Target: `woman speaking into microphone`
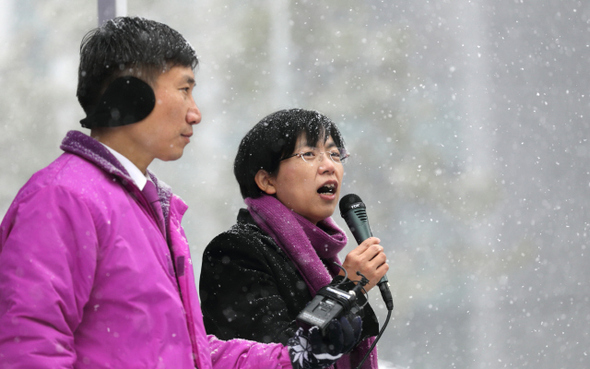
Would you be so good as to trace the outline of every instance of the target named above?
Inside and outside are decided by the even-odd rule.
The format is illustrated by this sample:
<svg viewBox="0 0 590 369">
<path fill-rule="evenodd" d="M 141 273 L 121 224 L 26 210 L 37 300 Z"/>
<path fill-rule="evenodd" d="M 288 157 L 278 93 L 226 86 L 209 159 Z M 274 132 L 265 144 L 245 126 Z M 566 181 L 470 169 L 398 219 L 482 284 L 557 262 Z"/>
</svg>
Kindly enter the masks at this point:
<svg viewBox="0 0 590 369">
<path fill-rule="evenodd" d="M 338 205 L 344 170 L 343 165 L 348 156 L 342 136 L 336 125 L 328 117 L 315 111 L 299 109 L 277 111 L 265 117 L 252 128 L 241 141 L 234 163 L 234 172 L 247 208 L 239 210 L 236 224 L 213 239 L 205 250 L 200 278 L 200 294 L 206 330 L 222 339 L 242 338 L 262 342 L 286 343 L 297 329 L 296 317 L 321 289 L 328 285 L 339 286 L 348 292 L 360 278 L 357 271 L 370 281 L 363 287 L 367 292 L 385 275 L 389 267 L 379 239 L 371 236 L 350 252 L 341 263 L 338 254 L 347 244 L 346 233 L 337 226 L 331 217 Z M 379 330 L 377 318 L 363 295 L 357 299 L 362 321 L 361 341 L 351 352 L 336 362 L 336 368 L 355 368 L 368 351 Z M 373 352 L 363 368 L 377 368 L 377 355 Z"/>
</svg>

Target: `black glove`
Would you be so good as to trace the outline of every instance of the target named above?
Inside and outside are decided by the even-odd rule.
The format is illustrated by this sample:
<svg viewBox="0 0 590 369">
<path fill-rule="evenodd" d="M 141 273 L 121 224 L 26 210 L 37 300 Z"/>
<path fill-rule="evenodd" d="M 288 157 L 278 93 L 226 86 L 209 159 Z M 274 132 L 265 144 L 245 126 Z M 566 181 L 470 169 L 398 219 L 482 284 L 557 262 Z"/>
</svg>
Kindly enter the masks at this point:
<svg viewBox="0 0 590 369">
<path fill-rule="evenodd" d="M 306 330 L 299 328 L 294 336 L 288 342 L 289 352 L 292 364 L 294 369 L 320 369 L 330 366 L 344 354 L 353 349 L 360 338 L 362 325 L 362 321 L 360 317 L 356 316 L 352 320 L 342 317 L 339 320 L 333 319 L 323 332 L 316 326 Z"/>
</svg>

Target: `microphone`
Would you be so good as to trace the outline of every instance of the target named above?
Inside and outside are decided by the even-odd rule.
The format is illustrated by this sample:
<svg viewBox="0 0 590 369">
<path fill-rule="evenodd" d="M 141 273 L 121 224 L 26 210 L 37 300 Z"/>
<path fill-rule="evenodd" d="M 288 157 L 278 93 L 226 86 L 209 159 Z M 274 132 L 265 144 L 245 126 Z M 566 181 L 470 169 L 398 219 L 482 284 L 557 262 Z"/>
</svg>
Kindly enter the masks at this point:
<svg viewBox="0 0 590 369">
<path fill-rule="evenodd" d="M 369 225 L 368 218 L 365 205 L 360 198 L 360 197 L 355 194 L 347 194 L 340 201 L 339 206 L 342 217 L 345 221 L 358 244 L 360 244 L 365 240 L 373 235 Z M 389 287 L 389 282 L 387 277 L 385 274 L 377 284 L 381 292 L 384 301 L 388 310 L 393 310 L 393 299 Z"/>
</svg>

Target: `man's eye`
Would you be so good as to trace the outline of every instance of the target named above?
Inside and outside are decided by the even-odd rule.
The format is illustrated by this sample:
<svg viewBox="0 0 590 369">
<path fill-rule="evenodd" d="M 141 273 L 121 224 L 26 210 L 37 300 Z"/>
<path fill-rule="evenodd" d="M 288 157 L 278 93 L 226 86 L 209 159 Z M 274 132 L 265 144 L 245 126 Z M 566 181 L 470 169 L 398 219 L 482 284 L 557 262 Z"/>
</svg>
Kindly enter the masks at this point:
<svg viewBox="0 0 590 369">
<path fill-rule="evenodd" d="M 341 155 L 340 152 L 336 151 L 330 151 L 329 154 L 332 158 L 336 159 L 340 159 Z"/>
<path fill-rule="evenodd" d="M 314 158 L 316 156 L 314 152 L 312 151 L 306 151 L 308 152 L 303 152 L 301 155 L 306 158 Z"/>
</svg>

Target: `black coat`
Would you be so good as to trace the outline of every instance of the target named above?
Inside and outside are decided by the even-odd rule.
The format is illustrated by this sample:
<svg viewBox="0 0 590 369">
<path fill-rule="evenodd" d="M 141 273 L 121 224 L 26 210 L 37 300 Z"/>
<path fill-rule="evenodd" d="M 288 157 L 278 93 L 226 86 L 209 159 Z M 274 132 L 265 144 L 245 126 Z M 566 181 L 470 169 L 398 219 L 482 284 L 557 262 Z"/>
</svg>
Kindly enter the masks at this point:
<svg viewBox="0 0 590 369">
<path fill-rule="evenodd" d="M 257 226 L 246 209 L 242 209 L 238 216 L 238 222 L 232 228 L 213 239 L 205 250 L 200 278 L 200 295 L 205 327 L 208 333 L 223 339 L 243 338 L 260 342 L 278 342 L 286 345 L 288 339 L 293 336 L 297 328 L 295 320 L 300 311 L 311 301 L 312 297 L 305 282 L 294 264 L 270 236 Z M 370 306 L 366 304 L 362 312 L 363 324 L 363 338 L 377 335 L 379 328 L 377 319 Z M 337 283 L 343 277 L 337 277 L 331 284 Z M 346 282 L 350 284 L 345 290 L 352 289 L 352 282 Z M 358 303 L 362 304 L 367 301 L 362 297 Z"/>
</svg>

